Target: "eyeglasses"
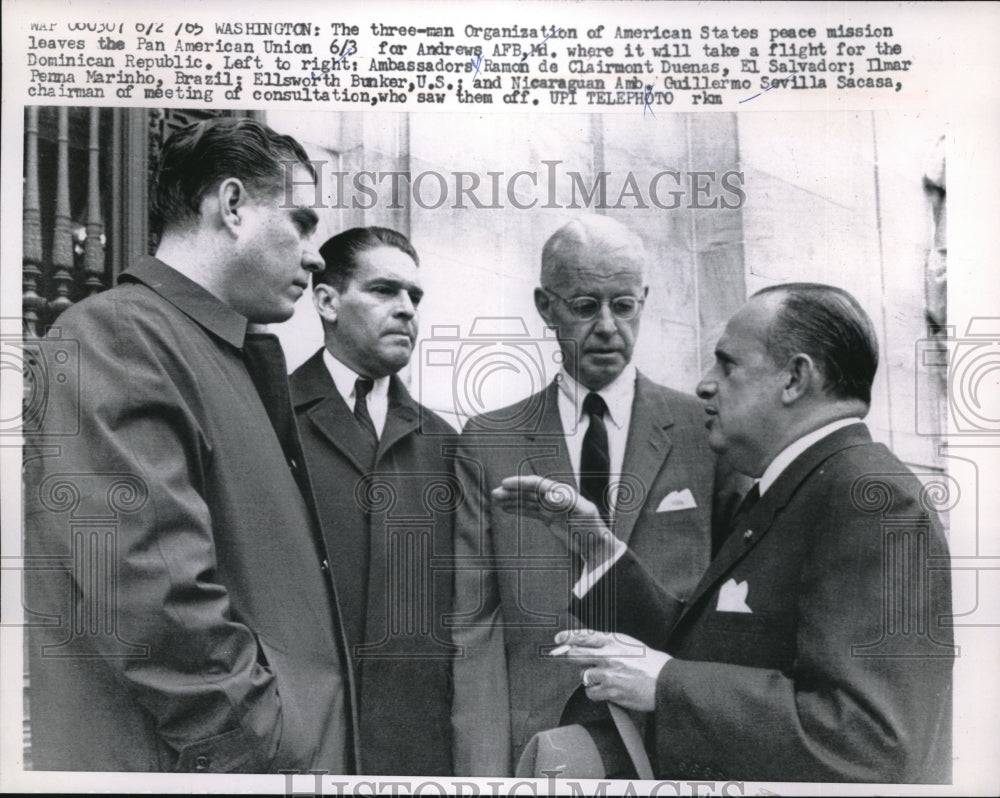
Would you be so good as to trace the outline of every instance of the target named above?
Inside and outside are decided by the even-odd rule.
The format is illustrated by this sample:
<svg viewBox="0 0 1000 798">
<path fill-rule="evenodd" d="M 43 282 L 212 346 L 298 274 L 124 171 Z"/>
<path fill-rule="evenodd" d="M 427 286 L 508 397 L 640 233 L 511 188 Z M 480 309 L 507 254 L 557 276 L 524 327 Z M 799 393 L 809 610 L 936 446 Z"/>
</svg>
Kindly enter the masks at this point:
<svg viewBox="0 0 1000 798">
<path fill-rule="evenodd" d="M 567 306 L 575 318 L 581 321 L 591 321 L 599 315 L 604 304 L 608 305 L 613 316 L 620 320 L 630 320 L 636 317 L 643 307 L 644 299 L 629 295 L 624 295 L 612 298 L 606 302 L 590 296 L 580 296 L 568 299 L 548 289 L 543 287 L 543 291 L 561 301 Z"/>
</svg>

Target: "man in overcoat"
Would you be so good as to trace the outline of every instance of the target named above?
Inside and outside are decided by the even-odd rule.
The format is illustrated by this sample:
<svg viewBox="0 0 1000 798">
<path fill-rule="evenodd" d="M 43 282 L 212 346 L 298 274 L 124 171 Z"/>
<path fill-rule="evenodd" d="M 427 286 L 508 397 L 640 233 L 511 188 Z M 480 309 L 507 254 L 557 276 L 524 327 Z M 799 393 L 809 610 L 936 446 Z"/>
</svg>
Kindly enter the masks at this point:
<svg viewBox="0 0 1000 798">
<path fill-rule="evenodd" d="M 156 256 L 130 265 L 114 287 L 63 312 L 50 338 L 37 344 L 38 362 L 51 368 L 43 423 L 25 450 L 26 600 L 30 689 L 31 755 L 36 770 L 178 771 L 204 773 L 301 771 L 356 772 L 356 747 L 349 666 L 331 571 L 289 402 L 285 363 L 276 337 L 251 331 L 251 325 L 285 321 L 322 261 L 313 240 L 315 174 L 300 144 L 251 119 L 219 119 L 196 123 L 174 133 L 164 146 L 152 205 L 153 223 L 160 235 Z"/>
<path fill-rule="evenodd" d="M 450 712 L 452 647 L 445 624 L 452 597 L 452 516 L 461 499 L 449 450 L 454 448 L 456 433 L 446 422 L 413 400 L 397 373 L 409 363 L 418 329 L 418 308 L 422 295 L 416 252 L 406 237 L 385 227 L 352 228 L 331 238 L 320 248 L 325 267 L 313 275 L 313 298 L 324 329 L 324 346 L 291 375 L 292 397 L 329 549 L 337 555 L 331 562 L 340 592 L 352 660 L 357 675 L 362 773 L 377 775 L 450 775 L 452 771 Z"/>
</svg>

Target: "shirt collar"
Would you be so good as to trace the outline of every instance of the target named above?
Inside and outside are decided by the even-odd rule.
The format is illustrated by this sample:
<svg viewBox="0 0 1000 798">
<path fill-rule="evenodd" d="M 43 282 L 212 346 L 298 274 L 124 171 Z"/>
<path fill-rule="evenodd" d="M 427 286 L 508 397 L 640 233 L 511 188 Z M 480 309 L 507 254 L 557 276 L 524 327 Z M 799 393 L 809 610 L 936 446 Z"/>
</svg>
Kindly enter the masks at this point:
<svg viewBox="0 0 1000 798">
<path fill-rule="evenodd" d="M 637 373 L 636 367 L 629 363 L 617 378 L 596 393 L 603 398 L 607 406 L 609 419 L 617 428 L 622 429 L 629 419 L 634 398 Z M 579 383 L 563 368 L 557 378 L 561 398 L 573 408 L 575 422 L 581 421 L 583 413 L 583 401 L 590 391 Z"/>
<path fill-rule="evenodd" d="M 323 353 L 323 361 L 337 389 L 349 407 L 353 407 L 355 382 L 361 376 L 330 353 L 328 349 L 324 348 Z M 386 376 L 374 380 L 373 388 L 369 395 L 373 398 L 387 397 L 389 387 L 390 377 Z"/>
<path fill-rule="evenodd" d="M 119 282 L 137 282 L 145 285 L 168 301 L 210 332 L 238 349 L 243 348 L 247 327 L 247 319 L 210 292 L 175 269 L 155 258 L 146 256 L 119 277 Z"/>
<path fill-rule="evenodd" d="M 860 417 L 849 417 L 829 423 L 803 436 L 788 446 L 775 457 L 765 470 L 758 482 L 761 496 L 770 487 L 787 467 L 802 453 L 814 444 L 837 430 L 850 425 L 862 422 Z"/>
</svg>

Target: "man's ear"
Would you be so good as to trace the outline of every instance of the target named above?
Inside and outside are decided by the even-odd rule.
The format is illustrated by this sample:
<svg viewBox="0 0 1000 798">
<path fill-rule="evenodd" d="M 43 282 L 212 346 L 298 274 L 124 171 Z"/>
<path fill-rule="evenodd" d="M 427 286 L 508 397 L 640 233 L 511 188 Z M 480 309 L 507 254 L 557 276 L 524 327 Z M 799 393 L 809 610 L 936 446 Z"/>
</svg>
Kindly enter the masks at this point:
<svg viewBox="0 0 1000 798">
<path fill-rule="evenodd" d="M 534 301 L 536 309 L 544 321 L 547 326 L 554 329 L 555 325 L 551 319 L 551 314 L 552 302 L 550 296 L 541 287 L 537 287 L 534 292 Z"/>
<path fill-rule="evenodd" d="M 783 404 L 790 405 L 810 393 L 822 389 L 823 377 L 812 358 L 806 353 L 797 353 L 788 360 L 784 370 L 784 382 L 781 396 Z"/>
<path fill-rule="evenodd" d="M 337 320 L 339 308 L 340 294 L 338 290 L 333 286 L 326 284 L 315 284 L 313 291 L 313 303 L 320 318 L 326 323 L 335 324 Z"/>
<path fill-rule="evenodd" d="M 219 213 L 223 226 L 235 233 L 244 222 L 244 210 L 249 200 L 249 196 L 243 182 L 237 178 L 225 178 L 218 186 L 213 196 L 218 203 Z"/>
</svg>

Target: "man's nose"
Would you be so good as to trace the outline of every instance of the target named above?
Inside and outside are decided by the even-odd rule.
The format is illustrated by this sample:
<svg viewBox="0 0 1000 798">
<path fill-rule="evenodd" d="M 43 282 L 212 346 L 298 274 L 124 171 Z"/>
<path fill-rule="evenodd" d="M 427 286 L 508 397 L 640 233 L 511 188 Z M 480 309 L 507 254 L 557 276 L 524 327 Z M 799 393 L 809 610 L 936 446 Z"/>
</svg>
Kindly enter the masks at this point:
<svg viewBox="0 0 1000 798">
<path fill-rule="evenodd" d="M 702 377 L 696 387 L 696 394 L 700 400 L 707 400 L 713 397 L 717 390 L 717 384 L 713 376 L 711 370 Z"/>
<path fill-rule="evenodd" d="M 400 291 L 399 300 L 397 306 L 397 314 L 411 319 L 416 313 L 416 309 L 407 291 Z"/>
<path fill-rule="evenodd" d="M 618 331 L 617 322 L 611 310 L 609 303 L 602 303 L 599 312 L 595 319 L 595 330 L 605 335 L 611 335 Z"/>
<path fill-rule="evenodd" d="M 305 270 L 311 272 L 317 272 L 322 271 L 325 267 L 325 263 L 323 259 L 315 248 L 311 246 L 307 246 L 303 251 L 302 260 L 302 265 Z"/>
</svg>

